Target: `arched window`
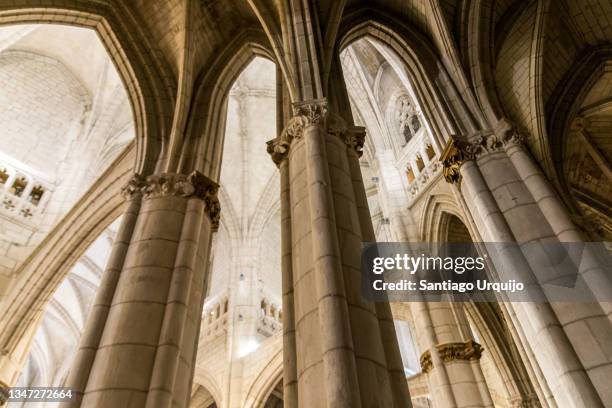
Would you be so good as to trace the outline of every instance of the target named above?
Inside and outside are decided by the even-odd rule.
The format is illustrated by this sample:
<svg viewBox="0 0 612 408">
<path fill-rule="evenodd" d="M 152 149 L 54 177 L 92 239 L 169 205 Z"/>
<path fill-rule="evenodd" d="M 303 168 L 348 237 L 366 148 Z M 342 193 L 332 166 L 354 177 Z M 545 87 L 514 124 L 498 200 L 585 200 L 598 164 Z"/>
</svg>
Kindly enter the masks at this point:
<svg viewBox="0 0 612 408">
<path fill-rule="evenodd" d="M 407 170 L 407 174 L 408 182 L 411 183 L 414 181 L 415 177 L 413 169 L 409 166 L 408 166 Z"/>
<path fill-rule="evenodd" d="M 402 132 L 404 139 L 405 143 L 407 143 L 411 140 L 412 136 L 413 136 L 409 126 L 405 123 L 404 125 L 403 123 L 403 128 Z"/>
<path fill-rule="evenodd" d="M 417 156 L 416 163 L 418 170 L 421 171 L 424 169 L 425 165 L 423 160 L 421 156 L 419 156 L 421 155 Z"/>
<path fill-rule="evenodd" d="M 420 119 L 419 118 L 416 114 L 412 116 L 410 120 L 413 132 L 416 133 L 418 132 L 421 127 Z"/>
<path fill-rule="evenodd" d="M 431 144 L 427 144 L 426 149 L 426 153 L 429 160 L 430 160 L 435 156 L 435 152 Z"/>
</svg>

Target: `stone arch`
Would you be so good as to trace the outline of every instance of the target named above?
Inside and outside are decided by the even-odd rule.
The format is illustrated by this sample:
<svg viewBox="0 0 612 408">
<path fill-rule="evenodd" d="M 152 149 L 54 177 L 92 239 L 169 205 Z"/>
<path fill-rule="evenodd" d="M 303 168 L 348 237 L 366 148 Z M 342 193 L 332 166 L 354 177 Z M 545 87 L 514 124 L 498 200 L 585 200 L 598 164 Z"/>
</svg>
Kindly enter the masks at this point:
<svg viewBox="0 0 612 408">
<path fill-rule="evenodd" d="M 578 203 L 572 198 L 564 170 L 564 150 L 568 135 L 571 130 L 572 124 L 579 114 L 580 108 L 587 95 L 605 71 L 606 62 L 612 61 L 612 46 L 603 46 L 602 47 L 592 48 L 586 52 L 573 64 L 572 68 L 559 83 L 553 92 L 546 107 L 547 132 L 549 136 L 550 150 L 552 154 L 552 161 L 554 168 L 554 175 L 553 180 L 566 206 L 575 214 L 579 213 Z"/>
<path fill-rule="evenodd" d="M 463 54 L 469 62 L 468 67 L 474 90 L 475 95 L 489 122 L 493 125 L 503 117 L 503 110 L 498 95 L 495 91 L 495 83 L 493 70 L 496 53 L 493 47 L 497 47 L 496 26 L 495 13 L 500 7 L 495 0 L 476 0 L 467 4 L 467 12 L 461 13 L 462 37 L 458 39 Z"/>
<path fill-rule="evenodd" d="M 519 351 L 512 336 L 509 325 L 506 321 L 502 310 L 504 306 L 497 303 L 473 302 L 462 302 L 461 304 L 467 315 L 468 319 L 474 326 L 486 351 L 494 364 L 490 367 L 495 371 L 495 385 L 487 381 L 490 391 L 493 385 L 500 387 L 493 390 L 502 393 L 501 397 L 508 403 L 514 403 L 518 401 L 531 401 L 537 398 L 524 364 L 519 355 Z M 451 205 L 438 203 L 435 215 L 439 223 L 437 231 L 437 242 L 478 242 L 472 231 L 476 231 L 474 228 L 470 229 L 464 218 Z M 500 398 L 496 393 L 490 392 Z M 496 379 L 501 377 L 502 381 Z"/>
<path fill-rule="evenodd" d="M 9 294 L 3 301 L 5 313 L 0 316 L 0 324 L 4 329 L 0 334 L 0 350 L 4 356 L 10 360 L 8 369 L 14 369 L 27 354 L 29 333 L 36 326 L 47 303 L 72 266 L 101 232 L 111 224 L 123 211 L 124 203 L 119 187 L 127 183 L 132 174 L 136 150 L 133 142 L 130 148 L 120 155 L 84 195 L 67 215 L 61 220 L 20 268 L 20 280 L 16 282 Z"/>
<path fill-rule="evenodd" d="M 192 394 L 192 398 L 198 391 L 198 388 L 202 388 L 208 392 L 211 395 L 214 402 L 218 407 L 222 399 L 222 393 L 220 388 L 215 379 L 209 373 L 204 370 L 198 370 L 196 373 L 193 381 L 195 390 L 194 394 Z M 209 406 L 199 407 L 192 407 L 195 408 L 209 408 Z"/>
<path fill-rule="evenodd" d="M 230 43 L 211 65 L 209 69 L 202 73 L 196 80 L 194 102 L 191 108 L 190 117 L 182 159 L 180 165 L 181 171 L 186 172 L 197 170 L 215 180 L 219 180 L 227 111 L 227 99 L 231 87 L 241 73 L 255 57 L 262 57 L 275 62 L 274 55 L 268 48 L 267 39 L 261 32 L 249 30 L 245 32 Z"/>
<path fill-rule="evenodd" d="M 262 369 L 250 385 L 246 394 L 243 405 L 244 408 L 259 408 L 263 407 L 267 398 L 279 382 L 282 381 L 283 369 L 283 358 L 282 347 L 280 347 L 273 357 Z"/>
<path fill-rule="evenodd" d="M 490 355 L 497 373 L 502 380 L 504 396 L 508 402 L 521 401 L 529 401 L 538 400 L 524 363 L 521 359 L 518 349 L 514 342 L 500 306 L 494 303 L 477 302 L 479 303 L 465 303 L 464 307 L 467 314 L 481 338 L 481 342 L 485 345 L 486 352 Z"/>
<path fill-rule="evenodd" d="M 217 408 L 219 405 L 210 392 L 210 391 L 203 386 L 195 384 L 195 391 L 192 393 L 190 403 L 190 408 Z"/>
<path fill-rule="evenodd" d="M 449 194 L 438 194 L 429 196 L 424 206 L 418 222 L 419 237 L 425 242 L 443 242 L 444 238 L 444 226 L 447 225 L 450 216 L 455 216 L 465 224 L 472 237 L 478 237 L 474 232 L 477 231 L 471 222 L 466 221 L 466 217 L 461 208 L 458 206 L 455 198 Z"/>
<path fill-rule="evenodd" d="M 367 8 L 347 13 L 344 17 L 339 30 L 338 50 L 342 50 L 349 44 L 360 38 L 367 36 L 374 38 L 389 47 L 399 58 L 412 84 L 426 119 L 430 123 L 437 147 L 442 148 L 450 135 L 471 133 L 477 129 L 477 122 L 463 101 L 459 101 L 458 92 L 443 64 L 438 58 L 433 45 L 426 37 L 416 30 L 377 10 Z"/>
<path fill-rule="evenodd" d="M 167 113 L 172 111 L 174 95 L 173 75 L 168 67 L 160 57 L 143 31 L 133 29 L 140 26 L 133 13 L 120 3 L 104 5 L 82 2 L 44 0 L 37 2 L 35 8 L 29 0 L 17 0 L 6 6 L 0 6 L 0 25 L 21 24 L 27 23 L 34 24 L 38 23 L 72 25 L 96 31 L 122 79 L 132 106 L 136 132 L 136 141 L 135 172 L 146 174 L 153 172 L 171 123 Z M 143 48 L 140 44 L 146 44 Z"/>
</svg>

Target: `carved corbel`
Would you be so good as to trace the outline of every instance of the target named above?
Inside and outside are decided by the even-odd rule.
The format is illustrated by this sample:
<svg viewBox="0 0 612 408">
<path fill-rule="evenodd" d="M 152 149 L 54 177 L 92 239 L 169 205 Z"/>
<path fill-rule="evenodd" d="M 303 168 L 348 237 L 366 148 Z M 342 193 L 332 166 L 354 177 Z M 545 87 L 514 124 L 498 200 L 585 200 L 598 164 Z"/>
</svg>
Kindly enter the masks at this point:
<svg viewBox="0 0 612 408">
<path fill-rule="evenodd" d="M 443 173 L 444 177 L 447 182 L 460 184 L 461 180 L 460 168 L 465 162 L 473 159 L 473 154 L 469 148 L 469 144 L 459 140 L 451 138 L 445 148 L 441 155 L 440 161 L 442 162 L 443 168 Z"/>
<path fill-rule="evenodd" d="M 420 363 L 421 367 L 423 373 L 427 373 L 433 369 L 433 363 L 431 357 L 430 351 L 426 351 L 421 355 L 420 359 Z"/>
<path fill-rule="evenodd" d="M 365 143 L 366 132 L 365 127 L 358 126 L 354 126 L 346 130 L 344 136 L 344 140 L 348 148 L 352 151 L 360 158 L 363 154 L 363 147 Z"/>
</svg>

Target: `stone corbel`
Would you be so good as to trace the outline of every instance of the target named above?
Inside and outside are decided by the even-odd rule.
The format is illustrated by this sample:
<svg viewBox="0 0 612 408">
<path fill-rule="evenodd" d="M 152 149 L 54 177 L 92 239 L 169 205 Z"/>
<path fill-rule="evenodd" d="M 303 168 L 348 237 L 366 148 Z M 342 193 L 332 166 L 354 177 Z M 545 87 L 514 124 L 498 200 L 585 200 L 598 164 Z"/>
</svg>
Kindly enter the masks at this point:
<svg viewBox="0 0 612 408">
<path fill-rule="evenodd" d="M 445 148 L 441 155 L 440 161 L 442 162 L 444 179 L 448 182 L 460 184 L 461 178 L 460 168 L 465 162 L 473 159 L 473 154 L 468 143 L 452 138 L 451 137 Z"/>
<path fill-rule="evenodd" d="M 473 340 L 470 340 L 466 342 L 446 343 L 437 345 L 436 348 L 443 362 L 447 363 L 459 360 L 470 361 L 481 359 L 483 349 L 481 345 Z"/>
<path fill-rule="evenodd" d="M 478 360 L 482 357 L 483 348 L 481 345 L 473 340 L 469 340 L 466 342 L 461 342 L 447 343 L 436 345 L 436 349 L 441 359 L 444 363 L 449 363 L 455 361 L 473 361 Z M 421 369 L 425 373 L 427 373 L 433 369 L 433 363 L 430 351 L 428 350 L 421 355 L 420 360 Z"/>
<path fill-rule="evenodd" d="M 363 154 L 363 147 L 365 143 L 366 132 L 365 127 L 358 126 L 354 126 L 347 129 L 344 135 L 344 140 L 348 148 L 354 152 L 360 158 Z"/>
<path fill-rule="evenodd" d="M 423 373 L 427 373 L 433 369 L 433 363 L 431 357 L 430 351 L 428 350 L 423 353 L 420 358 L 420 362 L 421 368 Z"/>
</svg>

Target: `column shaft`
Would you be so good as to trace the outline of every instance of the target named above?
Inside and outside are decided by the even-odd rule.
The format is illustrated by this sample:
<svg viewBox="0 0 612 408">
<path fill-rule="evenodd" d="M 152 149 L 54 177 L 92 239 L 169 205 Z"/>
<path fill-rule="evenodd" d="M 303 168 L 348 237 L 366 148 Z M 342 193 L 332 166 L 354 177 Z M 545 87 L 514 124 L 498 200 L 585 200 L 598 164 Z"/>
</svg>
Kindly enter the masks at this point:
<svg viewBox="0 0 612 408">
<path fill-rule="evenodd" d="M 284 362 L 283 375 L 283 403 L 286 408 L 297 408 L 298 404 L 298 386 L 296 352 L 295 327 L 295 315 L 293 287 L 293 278 L 292 255 L 291 224 L 290 179 L 288 161 L 285 159 L 279 163 L 281 191 L 281 212 L 282 280 L 283 302 L 283 358 Z"/>
<path fill-rule="evenodd" d="M 74 360 L 73 364 L 66 381 L 66 386 L 73 389 L 75 395 L 73 403 L 65 405 L 79 406 L 83 396 L 94 360 L 108 316 L 109 311 L 130 243 L 140 208 L 141 204 L 141 192 L 135 192 L 128 201 L 119 230 L 118 230 L 93 304 L 85 325 Z"/>
</svg>

